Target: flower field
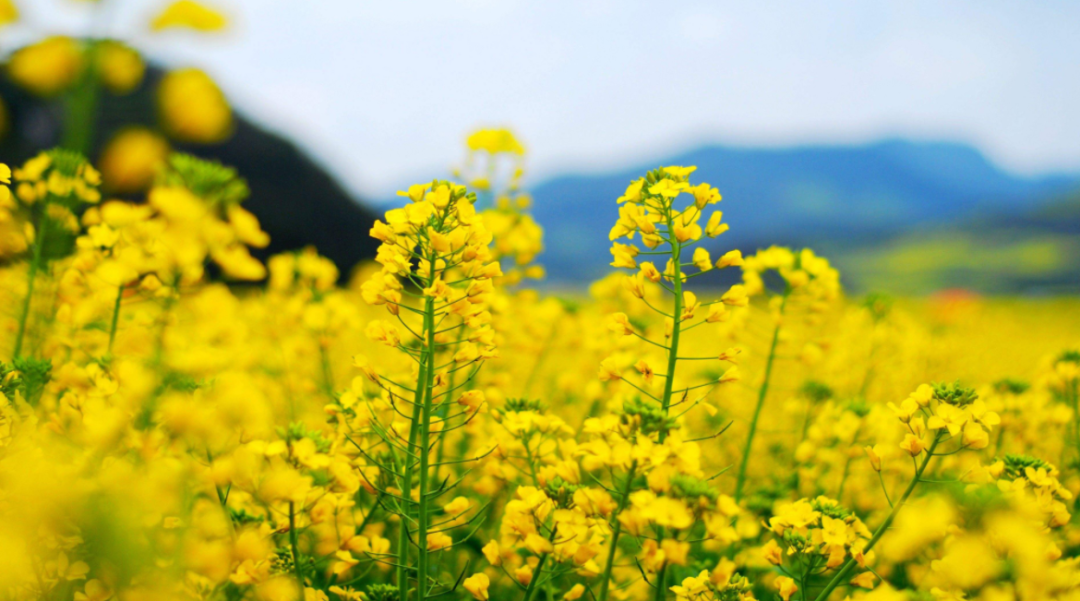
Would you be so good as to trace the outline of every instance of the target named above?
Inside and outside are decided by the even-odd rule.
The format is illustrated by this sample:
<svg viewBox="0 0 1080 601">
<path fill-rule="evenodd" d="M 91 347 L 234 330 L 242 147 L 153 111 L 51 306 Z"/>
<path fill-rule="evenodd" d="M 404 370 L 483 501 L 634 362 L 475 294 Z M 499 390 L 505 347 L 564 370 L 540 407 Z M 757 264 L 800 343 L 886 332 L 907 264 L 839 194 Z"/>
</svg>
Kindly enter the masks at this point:
<svg viewBox="0 0 1080 601">
<path fill-rule="evenodd" d="M 244 203 L 250 193 L 243 174 L 217 162 L 170 150 L 155 131 L 129 131 L 95 165 L 88 161 L 74 142 L 0 169 L 0 594 L 0 598 L 50 600 L 477 601 L 1014 600 L 1080 599 L 1080 528 L 1073 517 L 1080 484 L 1080 301 L 1073 298 L 987 298 L 955 290 L 920 299 L 845 293 L 840 272 L 812 249 L 726 247 L 722 181 L 700 182 L 693 166 L 661 166 L 627 182 L 624 195 L 600 200 L 618 214 L 611 224 L 611 274 L 582 291 L 543 288 L 543 233 L 522 183 L 525 148 L 507 129 L 480 129 L 468 137 L 466 158 L 457 170 L 399 192 L 400 204 L 362 233 L 380 242 L 376 257 L 345 276 L 314 247 L 257 260 L 251 252 L 271 242 Z M 93 44 L 101 81 L 70 58 L 84 51 L 53 37 L 13 57 L 9 70 L 33 90 L 62 93 L 109 86 L 120 89 L 143 76 L 139 55 L 119 45 Z M 210 141 L 225 133 L 230 113 L 212 80 L 185 69 L 163 79 L 161 100 L 169 135 Z M 213 30 L 221 25 L 218 15 L 181 1 L 155 23 Z"/>
<path fill-rule="evenodd" d="M 264 266 L 247 251 L 268 241 L 242 204 L 245 187 L 234 170 L 175 154 L 142 204 L 100 198 L 98 173 L 75 153 L 52 150 L 13 170 L 5 220 L 24 234 L 2 275 L 4 304 L 19 310 L 5 320 L 0 509 L 0 584 L 11 598 L 386 599 L 733 599 L 1068 598 L 1078 584 L 1072 516 L 1080 438 L 1077 434 L 1080 314 L 1075 300 L 994 300 L 953 293 L 920 300 L 845 297 L 835 270 L 813 251 L 776 248 L 711 257 L 701 241 L 724 237 L 718 189 L 693 180 L 693 167 L 662 167 L 629 184 L 611 233 L 614 272 L 584 293 L 561 296 L 529 289 L 527 276 L 540 276 L 541 240 L 514 179 L 497 194 L 472 164 L 462 173 L 480 192 L 446 180 L 411 187 L 370 233 L 382 242 L 376 262 L 339 287 L 337 269 L 313 250 L 274 256 Z M 475 161 L 515 152 L 507 132 L 483 131 L 469 139 Z M 64 234 L 76 237 L 70 254 L 46 261 L 42 251 Z M 740 283 L 720 288 L 708 281 L 723 271 L 740 272 Z M 228 280 L 266 280 L 258 286 L 229 286 Z"/>
</svg>

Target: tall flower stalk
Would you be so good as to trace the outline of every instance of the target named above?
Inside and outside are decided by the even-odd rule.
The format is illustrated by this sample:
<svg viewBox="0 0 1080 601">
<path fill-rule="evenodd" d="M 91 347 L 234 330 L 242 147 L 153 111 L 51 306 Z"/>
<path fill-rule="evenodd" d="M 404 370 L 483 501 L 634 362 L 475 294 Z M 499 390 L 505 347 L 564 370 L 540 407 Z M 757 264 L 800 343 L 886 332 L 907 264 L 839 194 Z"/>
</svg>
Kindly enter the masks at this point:
<svg viewBox="0 0 1080 601">
<path fill-rule="evenodd" d="M 441 585 L 431 563 L 432 555 L 454 545 L 441 527 L 432 523 L 435 499 L 447 492 L 447 481 L 436 482 L 432 475 L 441 461 L 432 462 L 432 453 L 446 432 L 465 426 L 480 409 L 482 395 L 474 392 L 458 393 L 459 385 L 448 385 L 454 372 L 467 371 L 466 384 L 475 374 L 485 360 L 495 355 L 486 302 L 492 290 L 491 278 L 502 274 L 488 247 L 492 239 L 474 212 L 475 195 L 459 185 L 439 181 L 416 186 L 401 194 L 411 201 L 406 207 L 387 212 L 386 223 L 377 221 L 371 234 L 382 242 L 377 255 L 383 269 L 364 284 L 362 291 L 367 303 L 384 306 L 406 332 L 404 341 L 398 326 L 381 320 L 368 323 L 367 336 L 405 354 L 414 365 L 416 377 L 371 373 L 397 417 L 408 416 L 407 435 L 398 431 L 392 416 L 389 422 L 377 418 L 370 422 L 390 459 L 375 460 L 382 471 L 392 475 L 397 491 L 380 490 L 391 502 L 386 503 L 400 518 L 395 562 L 399 600 L 430 598 Z M 455 395 L 460 411 L 451 410 Z"/>
<path fill-rule="evenodd" d="M 53 238 L 72 237 L 80 228 L 75 212 L 87 204 L 97 203 L 100 199 L 100 175 L 86 160 L 82 154 L 63 150 L 53 150 L 36 155 L 13 173 L 16 184 L 14 198 L 27 220 L 27 236 L 30 255 L 27 278 L 27 290 L 19 311 L 13 351 L 13 358 L 19 358 L 22 354 L 31 312 L 36 281 L 49 258 L 46 251 Z"/>
<path fill-rule="evenodd" d="M 703 228 L 699 223 L 706 208 L 722 200 L 719 191 L 707 183 L 692 186 L 688 180 L 695 167 L 666 167 L 652 171 L 632 183 L 618 200 L 621 205 L 619 220 L 610 232 L 614 267 L 639 270 L 626 278 L 626 288 L 652 312 L 660 316 L 664 325 L 664 343 L 638 332 L 625 312 L 609 316 L 609 328 L 615 333 L 638 338 L 652 348 L 663 349 L 664 374 L 657 374 L 646 359 L 640 359 L 633 367 L 639 377 L 623 375 L 628 357 L 622 354 L 612 355 L 601 364 L 601 380 L 619 380 L 629 385 L 642 398 L 657 404 L 647 410 L 664 424 L 643 434 L 654 435 L 656 444 L 664 445 L 673 426 L 669 421 L 673 406 L 688 403 L 681 411 L 688 411 L 705 397 L 693 402 L 687 398 L 691 391 L 714 386 L 737 378 L 735 367 L 726 371 L 712 382 L 676 390 L 675 381 L 680 361 L 706 360 L 735 362 L 736 350 L 730 349 L 711 357 L 680 357 L 679 351 L 683 333 L 703 324 L 724 321 L 727 317 L 727 305 L 743 306 L 747 303 L 741 286 L 735 286 L 714 303 L 700 303 L 693 292 L 686 289 L 687 280 L 715 269 L 742 264 L 742 255 L 736 250 L 725 254 L 714 264 L 706 249 L 697 245 L 703 236 L 716 237 L 728 229 L 720 211 L 713 211 Z M 626 508 L 639 472 L 636 460 L 626 473 L 624 481 L 615 487 L 619 492 L 618 505 L 611 517 L 612 534 L 598 596 L 601 601 L 608 599 L 615 556 L 622 530 L 620 516 Z M 656 600 L 666 596 L 666 562 L 660 562 L 654 583 Z M 666 311 L 652 284 L 656 284 L 671 297 L 671 314 Z M 660 272 L 652 262 L 638 262 L 638 257 L 653 256 L 666 260 L 664 271 Z M 632 241 L 639 232 L 645 249 L 613 241 L 625 238 Z M 656 395 L 650 390 L 656 377 L 664 378 L 662 390 Z M 709 307 L 707 316 L 691 323 L 704 307 Z M 658 526 L 657 537 L 664 540 L 666 528 Z M 695 268 L 695 273 L 686 275 L 683 268 Z M 680 202 L 680 198 L 690 198 L 689 202 Z"/>
<path fill-rule="evenodd" d="M 840 291 L 839 274 L 825 259 L 806 249 L 797 252 L 781 247 L 771 247 L 746 258 L 743 265 L 743 276 L 745 291 L 749 296 L 770 295 L 763 276 L 769 272 L 776 274 L 782 282 L 782 291 L 769 297 L 770 311 L 775 324 L 771 335 L 762 382 L 757 392 L 755 405 L 744 444 L 736 478 L 734 497 L 738 502 L 744 495 L 748 469 L 759 420 L 769 392 L 779 348 L 784 335 L 785 319 L 791 300 L 796 298 L 813 312 L 820 312 L 826 304 L 837 297 Z"/>
</svg>

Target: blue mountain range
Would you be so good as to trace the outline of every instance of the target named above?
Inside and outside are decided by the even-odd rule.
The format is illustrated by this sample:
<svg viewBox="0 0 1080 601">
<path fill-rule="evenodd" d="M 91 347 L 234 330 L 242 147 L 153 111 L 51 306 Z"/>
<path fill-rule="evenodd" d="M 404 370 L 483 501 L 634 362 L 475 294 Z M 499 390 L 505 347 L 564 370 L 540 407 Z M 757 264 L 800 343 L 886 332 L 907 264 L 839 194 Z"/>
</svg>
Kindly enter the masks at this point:
<svg viewBox="0 0 1080 601">
<path fill-rule="evenodd" d="M 1080 186 L 1080 174 L 1018 175 L 1000 168 L 973 146 L 952 142 L 930 142 L 893 139 L 858 145 L 815 145 L 781 148 L 712 145 L 608 173 L 561 175 L 532 186 L 535 219 L 545 228 L 546 251 L 541 258 L 554 284 L 580 282 L 598 278 L 610 271 L 607 233 L 617 217 L 616 199 L 630 182 L 650 169 L 666 165 L 697 165 L 692 182 L 707 181 L 719 189 L 724 200 L 718 205 L 732 229 L 713 242 L 716 250 L 741 249 L 745 253 L 773 244 L 805 246 L 845 252 L 924 229 L 991 216 L 1000 220 L 1018 219 L 1053 202 Z"/>
</svg>

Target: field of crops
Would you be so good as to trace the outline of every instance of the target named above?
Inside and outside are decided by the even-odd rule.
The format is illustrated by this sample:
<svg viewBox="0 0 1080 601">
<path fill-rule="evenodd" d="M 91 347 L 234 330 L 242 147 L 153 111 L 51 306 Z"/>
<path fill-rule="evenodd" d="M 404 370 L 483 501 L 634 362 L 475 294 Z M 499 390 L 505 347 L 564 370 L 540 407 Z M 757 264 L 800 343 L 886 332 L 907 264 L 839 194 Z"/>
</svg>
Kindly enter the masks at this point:
<svg viewBox="0 0 1080 601">
<path fill-rule="evenodd" d="M 1080 528 L 1073 517 L 1080 484 L 1080 299 L 996 298 L 953 289 L 920 299 L 845 293 L 839 271 L 811 249 L 726 247 L 721 181 L 701 182 L 692 166 L 660 166 L 627 182 L 623 196 L 602 199 L 619 218 L 594 236 L 611 241 L 611 274 L 583 290 L 544 288 L 543 233 L 522 183 L 524 146 L 506 129 L 474 131 L 459 169 L 399 192 L 400 202 L 364 233 L 380 243 L 375 258 L 346 275 L 313 248 L 256 259 L 252 252 L 271 243 L 256 217 L 244 208 L 249 192 L 243 173 L 214 161 L 172 151 L 157 131 L 127 130 L 95 165 L 80 152 L 79 108 L 142 77 L 140 55 L 118 44 L 50 38 L 13 55 L 7 71 L 26 90 L 68 95 L 73 138 L 20 164 L 0 165 L 0 575 L 0 599 L 74 600 L 477 601 L 1017 600 L 1080 599 Z M 207 75 L 189 69 L 166 75 L 159 93 L 164 130 L 175 139 L 213 141 L 229 127 L 230 110 Z M 191 2 L 177 2 L 154 26 L 213 30 L 219 16 Z"/>
<path fill-rule="evenodd" d="M 829 262 L 807 249 L 768 248 L 746 256 L 734 249 L 714 258 L 700 243 L 724 233 L 717 188 L 693 181 L 693 167 L 663 167 L 629 183 L 612 230 L 613 273 L 583 293 L 559 296 L 529 289 L 527 276 L 541 276 L 540 232 L 513 180 L 497 193 L 485 179 L 462 174 L 480 193 L 448 180 L 413 186 L 369 233 L 381 241 L 377 261 L 339 287 L 337 268 L 312 250 L 273 256 L 264 267 L 247 250 L 268 240 L 242 205 L 246 189 L 234 170 L 175 154 L 142 204 L 100 199 L 98 173 L 74 152 L 43 153 L 15 170 L 3 193 L 11 259 L 1 273 L 6 319 L 0 481 L 0 583 L 10 598 L 387 599 L 594 599 L 905 598 L 911 593 L 942 599 L 1064 598 L 1076 593 L 1078 534 L 1071 517 L 1080 447 L 1077 391 L 1080 372 L 1080 308 L 1075 300 L 999 300 L 952 292 L 921 300 L 846 297 Z M 483 130 L 470 138 L 471 157 L 481 163 L 517 150 L 509 132 Z M 741 283 L 719 290 L 709 280 L 727 270 L 741 271 Z M 77 236 L 71 254 L 44 260 L 64 234 Z M 266 281 L 236 288 L 229 280 Z"/>
</svg>

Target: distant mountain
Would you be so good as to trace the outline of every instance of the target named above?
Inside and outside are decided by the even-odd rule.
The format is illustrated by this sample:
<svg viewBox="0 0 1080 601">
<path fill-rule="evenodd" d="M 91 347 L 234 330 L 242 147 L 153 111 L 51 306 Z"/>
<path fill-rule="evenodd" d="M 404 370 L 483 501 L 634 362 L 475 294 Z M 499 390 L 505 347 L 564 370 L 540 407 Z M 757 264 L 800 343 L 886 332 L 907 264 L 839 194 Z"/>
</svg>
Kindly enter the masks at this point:
<svg viewBox="0 0 1080 601">
<path fill-rule="evenodd" d="M 772 148 L 710 146 L 610 173 L 564 175 L 534 185 L 535 217 L 544 228 L 547 249 L 542 258 L 552 281 L 566 283 L 588 281 L 609 272 L 610 253 L 606 235 L 617 216 L 616 199 L 631 181 L 649 169 L 664 165 L 697 165 L 693 181 L 708 181 L 718 188 L 725 199 L 719 205 L 732 229 L 714 242 L 717 249 L 741 248 L 745 253 L 770 244 L 809 245 L 842 254 L 932 226 L 988 215 L 1003 219 L 1030 218 L 1037 209 L 1080 184 L 1080 174 L 1025 177 L 1002 170 L 973 147 L 959 143 L 888 140 L 869 144 Z"/>
</svg>

